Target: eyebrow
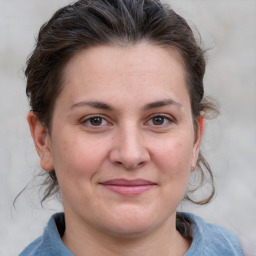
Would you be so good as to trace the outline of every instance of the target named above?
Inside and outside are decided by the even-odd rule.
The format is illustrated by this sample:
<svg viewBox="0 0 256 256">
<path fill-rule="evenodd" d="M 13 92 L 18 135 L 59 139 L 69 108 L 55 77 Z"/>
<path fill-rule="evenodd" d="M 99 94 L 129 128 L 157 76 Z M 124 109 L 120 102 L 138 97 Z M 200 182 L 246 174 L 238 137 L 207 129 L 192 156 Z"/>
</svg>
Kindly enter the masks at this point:
<svg viewBox="0 0 256 256">
<path fill-rule="evenodd" d="M 114 108 L 109 105 L 105 103 L 98 101 L 82 101 L 77 103 L 76 103 L 71 106 L 71 110 L 72 109 L 76 107 L 79 107 L 88 106 L 99 109 L 109 110 L 112 111 L 113 109 Z"/>
<path fill-rule="evenodd" d="M 174 105 L 180 107 L 182 107 L 182 104 L 172 99 L 167 99 L 159 101 L 158 101 L 146 104 L 144 108 L 144 110 L 149 110 L 155 108 L 161 107 L 169 105 Z"/>
<path fill-rule="evenodd" d="M 97 109 L 101 109 L 111 111 L 115 110 L 114 109 L 113 107 L 103 102 L 97 101 L 83 101 L 75 103 L 71 106 L 71 110 L 74 108 L 78 107 L 89 106 Z M 158 101 L 157 101 L 146 104 L 143 108 L 144 110 L 148 110 L 152 109 L 169 105 L 174 105 L 180 107 L 182 107 L 182 104 L 179 103 L 172 99 L 166 99 Z"/>
</svg>

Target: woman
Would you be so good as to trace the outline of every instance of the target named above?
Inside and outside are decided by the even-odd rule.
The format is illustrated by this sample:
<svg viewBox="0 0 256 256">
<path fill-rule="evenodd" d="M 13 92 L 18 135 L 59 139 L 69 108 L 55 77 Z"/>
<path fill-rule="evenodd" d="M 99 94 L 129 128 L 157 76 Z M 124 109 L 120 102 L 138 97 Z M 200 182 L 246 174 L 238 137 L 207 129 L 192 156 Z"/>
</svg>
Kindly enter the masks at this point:
<svg viewBox="0 0 256 256">
<path fill-rule="evenodd" d="M 169 7 L 156 0 L 104 0 L 82 0 L 59 10 L 41 29 L 35 50 L 29 59 L 26 71 L 27 81 L 27 94 L 30 100 L 31 110 L 28 115 L 28 121 L 37 152 L 41 160 L 41 166 L 47 174 L 48 185 L 43 200 L 60 190 L 64 212 L 52 216 L 42 236 L 27 247 L 20 255 L 158 255 L 243 255 L 239 242 L 233 234 L 223 228 L 205 223 L 202 219 L 191 214 L 175 212 L 182 199 L 194 201 L 189 194 L 188 183 L 191 172 L 200 172 L 204 181 L 205 170 L 212 179 L 211 169 L 200 152 L 200 145 L 204 129 L 204 119 L 208 112 L 214 109 L 212 103 L 204 99 L 203 79 L 205 68 L 204 53 L 197 44 L 190 28 L 184 19 L 178 15 Z M 209 202 L 214 193 L 214 187 L 212 183 L 212 192 L 209 197 L 195 203 L 204 204 Z"/>
</svg>

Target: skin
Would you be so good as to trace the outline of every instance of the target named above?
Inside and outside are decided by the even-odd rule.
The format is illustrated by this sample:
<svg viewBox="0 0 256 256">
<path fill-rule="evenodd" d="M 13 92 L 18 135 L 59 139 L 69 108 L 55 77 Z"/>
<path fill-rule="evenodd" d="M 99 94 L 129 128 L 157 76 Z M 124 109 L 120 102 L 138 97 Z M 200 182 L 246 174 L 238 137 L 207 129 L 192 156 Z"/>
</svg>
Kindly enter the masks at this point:
<svg viewBox="0 0 256 256">
<path fill-rule="evenodd" d="M 191 112 L 190 99 L 186 86 L 184 66 L 181 58 L 175 50 L 152 45 L 147 43 L 141 43 L 134 46 L 126 47 L 100 46 L 81 51 L 68 62 L 64 70 L 64 80 L 63 89 L 56 101 L 53 115 L 51 131 L 42 126 L 33 112 L 28 113 L 28 120 L 37 151 L 41 159 L 41 167 L 48 172 L 55 169 L 62 195 L 66 222 L 66 230 L 62 239 L 72 253 L 79 255 L 184 255 L 189 248 L 191 242 L 182 237 L 175 229 L 176 209 L 184 195 L 190 174 L 196 164 L 203 130 L 203 117 L 199 121 L 199 131 L 195 134 Z M 137 194 L 120 194 L 101 184 L 112 179 L 136 180 L 141 179 L 149 181 L 153 184 L 148 190 Z"/>
</svg>

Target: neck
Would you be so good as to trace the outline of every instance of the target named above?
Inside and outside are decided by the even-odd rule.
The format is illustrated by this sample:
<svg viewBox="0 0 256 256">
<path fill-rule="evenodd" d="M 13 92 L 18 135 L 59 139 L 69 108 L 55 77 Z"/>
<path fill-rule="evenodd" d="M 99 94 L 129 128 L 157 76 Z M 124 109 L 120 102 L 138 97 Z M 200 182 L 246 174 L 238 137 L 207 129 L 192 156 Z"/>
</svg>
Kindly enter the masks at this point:
<svg viewBox="0 0 256 256">
<path fill-rule="evenodd" d="M 119 256 L 119 255 L 126 256 L 142 256 L 140 255 L 153 256 L 157 255 L 166 256 L 172 255 L 175 256 L 179 256 L 184 255 L 189 248 L 191 243 L 191 241 L 185 239 L 176 229 L 176 218 L 171 218 L 159 228 L 148 233 L 130 236 L 120 236 L 111 234 L 107 234 L 101 231 L 95 230 L 85 225 L 86 226 L 76 225 L 80 223 L 69 222 L 69 216 L 65 214 L 66 224 L 66 230 L 62 239 L 67 248 L 76 256 Z"/>
</svg>

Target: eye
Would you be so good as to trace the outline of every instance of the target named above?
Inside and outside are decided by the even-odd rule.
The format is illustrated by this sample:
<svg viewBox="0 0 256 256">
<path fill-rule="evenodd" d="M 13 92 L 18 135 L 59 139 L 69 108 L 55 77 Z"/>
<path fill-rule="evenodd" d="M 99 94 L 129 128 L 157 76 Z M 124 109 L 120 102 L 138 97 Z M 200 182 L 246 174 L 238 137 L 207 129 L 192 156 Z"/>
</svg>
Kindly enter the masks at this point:
<svg viewBox="0 0 256 256">
<path fill-rule="evenodd" d="M 152 117 L 151 118 L 147 123 L 150 125 L 155 126 L 159 126 L 164 127 L 162 126 L 167 126 L 173 122 L 174 122 L 169 116 L 161 115 L 156 115 Z"/>
<path fill-rule="evenodd" d="M 93 117 L 88 120 L 91 125 L 96 126 L 100 126 L 103 122 L 104 121 L 102 117 Z"/>
<path fill-rule="evenodd" d="M 164 124 L 164 123 L 166 120 L 167 119 L 162 116 L 157 116 L 152 118 L 152 123 L 155 125 L 160 125 Z"/>
<path fill-rule="evenodd" d="M 84 126 L 88 127 L 92 127 L 94 128 L 98 127 L 107 126 L 109 123 L 106 119 L 100 116 L 91 116 L 84 118 L 81 122 Z"/>
</svg>

